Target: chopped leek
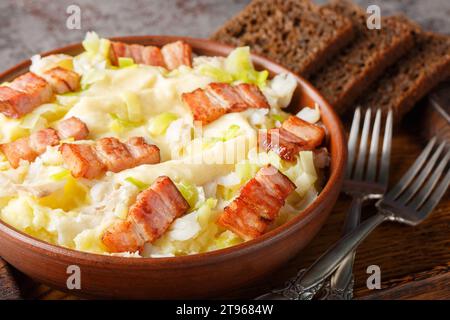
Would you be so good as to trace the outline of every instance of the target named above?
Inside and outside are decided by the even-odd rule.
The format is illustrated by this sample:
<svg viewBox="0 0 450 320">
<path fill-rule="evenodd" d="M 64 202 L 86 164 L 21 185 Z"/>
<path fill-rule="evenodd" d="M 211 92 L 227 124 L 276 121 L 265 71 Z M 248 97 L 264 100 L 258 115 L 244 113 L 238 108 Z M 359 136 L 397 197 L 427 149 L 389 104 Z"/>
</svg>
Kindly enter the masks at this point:
<svg viewBox="0 0 450 320">
<path fill-rule="evenodd" d="M 132 184 L 137 187 L 141 191 L 146 189 L 150 186 L 149 185 L 137 179 L 132 177 L 129 177 L 124 180 Z"/>
<path fill-rule="evenodd" d="M 271 117 L 274 121 L 284 122 L 287 118 L 287 116 L 282 114 L 271 114 L 270 118 Z"/>
<path fill-rule="evenodd" d="M 241 47 L 232 51 L 225 60 L 224 68 L 206 63 L 199 66 L 198 70 L 200 74 L 211 77 L 220 82 L 228 83 L 237 82 L 241 82 L 255 84 L 261 87 L 265 87 L 269 74 L 268 70 L 260 71 L 255 70 L 251 60 L 250 50 L 249 47 Z"/>
<path fill-rule="evenodd" d="M 217 197 L 228 201 L 229 200 L 231 200 L 237 193 L 240 188 L 240 185 L 233 186 L 229 187 L 221 185 L 219 185 L 218 184 L 216 193 Z"/>
<path fill-rule="evenodd" d="M 125 103 L 126 103 L 128 114 L 128 120 L 131 122 L 137 123 L 142 121 L 143 119 L 143 115 L 142 108 L 139 96 L 135 93 L 130 91 L 125 91 L 121 96 Z"/>
<path fill-rule="evenodd" d="M 124 57 L 119 57 L 118 60 L 118 64 L 119 68 L 124 68 L 132 66 L 136 65 L 135 64 L 134 60 L 132 58 Z"/>
<path fill-rule="evenodd" d="M 214 215 L 212 214 L 212 210 L 216 207 L 218 202 L 217 199 L 212 198 L 208 198 L 203 204 L 199 206 L 199 208 L 197 212 L 197 219 L 201 226 L 205 227 L 214 219 Z"/>
<path fill-rule="evenodd" d="M 193 209 L 194 209 L 198 200 L 198 193 L 197 188 L 193 185 L 183 181 L 181 182 L 176 184 L 178 189 L 185 199 L 189 204 L 192 210 Z"/>
<path fill-rule="evenodd" d="M 208 64 L 205 64 L 200 66 L 199 70 L 200 74 L 213 78 L 220 82 L 229 83 L 233 82 L 233 76 L 226 71 Z"/>
<path fill-rule="evenodd" d="M 150 121 L 149 127 L 148 129 L 151 135 L 156 136 L 160 135 L 165 134 L 165 133 L 171 122 L 172 122 L 178 119 L 178 117 L 176 114 L 168 112 L 164 112 L 166 113 L 162 113 L 155 117 Z"/>
<path fill-rule="evenodd" d="M 254 164 L 247 160 L 245 160 L 236 164 L 235 169 L 237 174 L 241 180 L 241 182 L 245 182 L 249 180 L 255 176 L 257 172 L 260 168 L 261 167 L 256 164 Z"/>
<path fill-rule="evenodd" d="M 121 118 L 116 114 L 112 113 L 109 114 L 113 121 L 110 125 L 110 128 L 113 132 L 117 133 L 121 133 L 126 130 L 132 128 L 138 127 L 141 123 L 132 122 Z"/>
<path fill-rule="evenodd" d="M 240 126 L 236 125 L 231 125 L 223 134 L 221 137 L 208 137 L 204 138 L 203 147 L 205 149 L 209 148 L 215 145 L 216 143 L 221 142 L 225 142 L 229 140 L 233 139 L 239 136 Z"/>
<path fill-rule="evenodd" d="M 227 141 L 232 139 L 238 136 L 239 134 L 240 126 L 236 125 L 231 125 L 225 132 L 224 136 L 223 137 L 224 141 Z"/>
<path fill-rule="evenodd" d="M 268 78 L 269 74 L 267 70 L 259 72 L 255 70 L 251 60 L 250 49 L 249 47 L 240 47 L 232 51 L 228 56 L 225 61 L 225 67 L 226 71 L 230 73 L 235 81 L 239 81 L 247 83 L 252 83 L 257 85 L 261 87 L 264 87 Z"/>
<path fill-rule="evenodd" d="M 217 249 L 227 248 L 228 247 L 236 245 L 243 242 L 244 241 L 231 231 L 227 230 L 220 234 L 215 240 L 215 245 Z"/>
</svg>

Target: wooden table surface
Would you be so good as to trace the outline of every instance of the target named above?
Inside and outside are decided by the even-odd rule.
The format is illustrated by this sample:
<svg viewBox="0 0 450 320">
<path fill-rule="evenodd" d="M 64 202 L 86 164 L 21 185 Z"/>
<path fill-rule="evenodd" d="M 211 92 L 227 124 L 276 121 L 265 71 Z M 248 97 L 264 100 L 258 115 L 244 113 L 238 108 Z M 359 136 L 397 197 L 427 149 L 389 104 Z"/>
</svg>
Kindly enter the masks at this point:
<svg viewBox="0 0 450 320">
<path fill-rule="evenodd" d="M 36 53 L 71 42 L 80 41 L 87 30 L 95 30 L 104 36 L 115 36 L 129 34 L 173 34 L 206 37 L 231 16 L 244 7 L 248 0 L 234 0 L 226 3 L 221 0 L 163 1 L 156 0 L 144 3 L 138 0 L 130 0 L 126 2 L 101 0 L 94 2 L 83 0 L 76 1 L 81 6 L 83 18 L 82 29 L 69 31 L 63 27 L 66 19 L 65 10 L 72 0 L 56 1 L 7 0 L 0 3 L 0 12 L 5 25 L 0 31 L 0 53 L 4 66 L 10 66 Z M 419 299 L 450 299 L 450 199 L 449 192 L 428 220 L 415 228 L 397 224 L 387 223 L 375 230 L 358 249 L 355 265 L 355 297 L 359 299 L 384 298 Z M 264 282 L 229 293 L 221 298 L 251 298 L 281 284 L 298 270 L 310 264 L 340 237 L 340 230 L 350 200 L 342 196 L 326 224 L 309 246 L 284 267 L 273 274 Z M 396 130 L 393 143 L 391 181 L 397 181 L 419 153 L 426 142 L 421 136 L 424 131 L 420 124 L 430 118 L 417 111 L 403 121 L 403 125 Z M 450 29 L 448 10 L 450 3 L 446 0 L 414 1 L 383 0 L 380 5 L 385 15 L 399 10 L 420 22 L 426 29 L 448 33 Z M 57 291 L 37 283 L 2 264 L 0 259 L 0 282 L 9 284 L 0 287 L 0 296 L 19 297 L 18 287 L 7 280 L 12 272 L 18 283 L 22 297 L 28 299 L 78 299 L 72 295 Z M 366 288 L 367 268 L 371 265 L 377 265 L 381 268 L 382 290 L 371 291 Z M 364 209 L 365 216 L 373 213 L 373 209 Z M 117 25 L 117 20 L 128 21 L 134 22 Z M 367 0 L 356 0 L 362 4 L 373 3 Z M 428 121 L 429 127 L 433 127 L 433 121 Z M 12 40 L 18 45 L 9 46 Z"/>
</svg>

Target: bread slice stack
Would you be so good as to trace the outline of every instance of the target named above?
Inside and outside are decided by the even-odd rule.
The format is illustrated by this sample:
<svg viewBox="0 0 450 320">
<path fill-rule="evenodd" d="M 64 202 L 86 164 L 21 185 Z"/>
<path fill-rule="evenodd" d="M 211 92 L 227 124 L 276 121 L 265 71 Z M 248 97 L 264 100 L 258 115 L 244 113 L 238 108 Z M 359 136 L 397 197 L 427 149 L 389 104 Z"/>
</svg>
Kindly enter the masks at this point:
<svg viewBox="0 0 450 320">
<path fill-rule="evenodd" d="M 308 0 L 254 0 L 239 14 L 228 22 L 213 35 L 211 39 L 235 46 L 249 45 L 254 52 L 267 57 L 287 67 L 291 70 L 304 76 L 310 75 L 327 61 L 331 57 L 352 40 L 354 32 L 351 20 L 327 8 L 319 7 Z"/>
<path fill-rule="evenodd" d="M 249 45 L 253 51 L 272 59 L 308 79 L 325 97 L 336 110 L 342 114 L 360 105 L 364 108 L 374 108 L 393 109 L 398 119 L 411 110 L 416 103 L 440 82 L 450 78 L 450 37 L 424 32 L 413 22 L 402 16 L 383 17 L 380 30 L 369 30 L 366 25 L 366 11 L 348 0 L 333 0 L 320 7 L 307 0 L 254 0 L 239 15 L 229 21 L 213 35 L 213 39 L 236 46 Z"/>
<path fill-rule="evenodd" d="M 399 59 L 397 63 L 388 69 L 369 89 L 366 94 L 359 99 L 358 104 L 365 108 L 381 108 L 384 110 L 392 109 L 395 115 L 395 119 L 399 120 L 408 112 L 413 108 L 415 104 L 440 83 L 450 78 L 450 37 L 421 31 L 415 34 L 415 46 L 408 54 Z"/>
<path fill-rule="evenodd" d="M 367 90 L 370 85 L 382 74 L 386 68 L 394 63 L 403 55 L 413 47 L 413 34 L 414 26 L 401 17 L 388 17 L 381 20 L 381 29 L 368 29 L 366 25 L 366 14 L 360 7 L 346 0 L 336 0 L 325 6 L 351 19 L 356 33 L 355 39 L 332 59 L 332 61 L 316 72 L 309 80 L 324 96 L 327 100 L 339 113 L 343 113 L 352 106 L 361 93 Z"/>
</svg>

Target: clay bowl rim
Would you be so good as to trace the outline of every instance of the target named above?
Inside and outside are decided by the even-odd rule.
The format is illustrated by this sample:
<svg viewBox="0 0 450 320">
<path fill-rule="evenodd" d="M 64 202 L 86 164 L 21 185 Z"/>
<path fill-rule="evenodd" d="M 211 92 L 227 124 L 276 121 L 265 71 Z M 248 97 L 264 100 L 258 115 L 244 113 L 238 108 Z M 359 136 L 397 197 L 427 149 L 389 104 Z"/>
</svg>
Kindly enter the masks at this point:
<svg viewBox="0 0 450 320">
<path fill-rule="evenodd" d="M 36 250 L 58 258 L 62 258 L 105 266 L 109 265 L 124 266 L 135 268 L 140 268 L 144 267 L 154 269 L 170 266 L 175 267 L 193 267 L 217 263 L 233 258 L 237 258 L 286 237 L 290 234 L 297 231 L 321 213 L 321 206 L 326 203 L 336 190 L 334 188 L 340 188 L 343 177 L 347 153 L 343 127 L 339 118 L 327 101 L 321 95 L 308 81 L 275 62 L 256 54 L 252 54 L 252 60 L 256 65 L 271 69 L 277 69 L 277 73 L 284 72 L 293 74 L 303 91 L 320 105 L 321 111 L 325 110 L 329 123 L 327 130 L 331 125 L 334 131 L 329 133 L 336 141 L 336 148 L 334 156 L 338 158 L 334 169 L 327 181 L 325 186 L 314 201 L 297 216 L 287 222 L 257 238 L 234 246 L 208 252 L 182 256 L 154 258 L 136 258 L 104 255 L 79 251 L 48 243 L 20 231 L 0 219 L 0 233 L 24 244 L 31 250 Z M 234 47 L 218 43 L 210 40 L 198 38 L 160 35 L 156 36 L 133 36 L 113 37 L 108 39 L 131 43 L 152 44 L 160 44 L 179 40 L 183 40 L 191 44 L 195 53 L 196 50 L 211 51 L 214 55 L 222 56 L 231 51 Z M 30 60 L 25 60 L 0 74 L 1 82 L 14 77 L 27 70 L 31 63 Z M 58 53 L 70 53 L 81 49 L 81 43 L 74 43 L 39 54 L 43 56 Z"/>
</svg>

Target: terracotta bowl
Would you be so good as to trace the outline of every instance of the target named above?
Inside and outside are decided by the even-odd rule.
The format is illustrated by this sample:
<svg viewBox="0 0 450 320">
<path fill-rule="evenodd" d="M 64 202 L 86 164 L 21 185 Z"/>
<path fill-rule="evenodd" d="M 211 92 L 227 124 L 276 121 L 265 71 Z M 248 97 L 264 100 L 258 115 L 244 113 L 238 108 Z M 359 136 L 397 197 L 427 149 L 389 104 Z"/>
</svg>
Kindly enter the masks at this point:
<svg viewBox="0 0 450 320">
<path fill-rule="evenodd" d="M 327 183 L 318 197 L 310 206 L 294 219 L 254 240 L 229 248 L 211 252 L 188 256 L 164 258 L 129 258 L 106 256 L 80 252 L 49 244 L 25 234 L 0 221 L 0 255 L 14 267 L 38 281 L 64 291 L 69 291 L 66 286 L 68 265 L 78 265 L 81 270 L 81 290 L 71 290 L 70 293 L 87 297 L 142 299 L 199 298 L 210 298 L 244 286 L 263 278 L 284 264 L 306 246 L 317 233 L 326 220 L 340 193 L 346 159 L 346 146 L 341 122 L 331 107 L 319 93 L 306 81 L 302 77 L 297 77 L 298 87 L 291 106 L 292 110 L 318 103 L 321 109 L 322 119 L 328 131 L 327 143 L 331 154 L 331 164 Z M 125 42 L 159 46 L 181 39 L 192 45 L 194 52 L 200 55 L 225 56 L 234 48 L 206 40 L 200 39 L 160 36 L 121 37 L 115 39 Z M 252 59 L 257 67 L 269 70 L 272 75 L 289 71 L 283 67 L 264 58 L 254 55 Z M 27 71 L 31 62 L 25 61 L 0 75 L 0 82 L 7 81 Z M 82 49 L 81 44 L 75 44 L 43 54 L 64 53 L 71 55 L 80 53 Z"/>
</svg>

